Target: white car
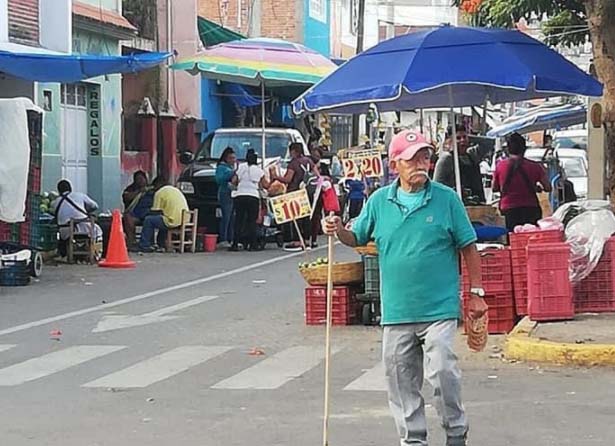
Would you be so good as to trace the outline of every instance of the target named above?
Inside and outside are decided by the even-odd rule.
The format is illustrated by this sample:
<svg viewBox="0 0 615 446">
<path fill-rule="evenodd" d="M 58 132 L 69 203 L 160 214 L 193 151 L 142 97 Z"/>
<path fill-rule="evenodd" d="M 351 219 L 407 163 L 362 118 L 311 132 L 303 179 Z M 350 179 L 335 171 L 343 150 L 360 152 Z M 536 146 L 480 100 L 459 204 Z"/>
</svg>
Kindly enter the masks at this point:
<svg viewBox="0 0 615 446">
<path fill-rule="evenodd" d="M 578 130 L 564 130 L 555 132 L 553 136 L 553 147 L 556 149 L 581 149 L 586 151 L 588 146 L 588 129 L 580 129 Z"/>
<path fill-rule="evenodd" d="M 555 150 L 554 154 L 559 160 L 567 177 L 574 186 L 575 192 L 579 199 L 583 199 L 587 197 L 588 187 L 588 167 L 587 152 L 582 149 L 559 148 Z M 545 148 L 539 149 L 528 149 L 525 153 L 525 158 L 542 163 L 545 153 Z"/>
</svg>

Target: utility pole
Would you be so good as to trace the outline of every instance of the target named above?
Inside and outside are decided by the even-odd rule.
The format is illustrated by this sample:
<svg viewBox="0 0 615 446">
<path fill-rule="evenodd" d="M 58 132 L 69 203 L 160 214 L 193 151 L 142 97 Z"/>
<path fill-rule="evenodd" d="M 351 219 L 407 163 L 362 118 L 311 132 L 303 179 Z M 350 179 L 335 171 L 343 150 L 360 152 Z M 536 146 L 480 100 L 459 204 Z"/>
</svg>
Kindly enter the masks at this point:
<svg viewBox="0 0 615 446">
<path fill-rule="evenodd" d="M 360 54 L 363 50 L 364 42 L 364 29 L 365 7 L 365 0 L 357 0 L 358 2 L 357 32 L 357 39 L 356 54 Z M 352 145 L 357 146 L 359 142 L 359 114 L 353 114 L 352 125 Z"/>
</svg>

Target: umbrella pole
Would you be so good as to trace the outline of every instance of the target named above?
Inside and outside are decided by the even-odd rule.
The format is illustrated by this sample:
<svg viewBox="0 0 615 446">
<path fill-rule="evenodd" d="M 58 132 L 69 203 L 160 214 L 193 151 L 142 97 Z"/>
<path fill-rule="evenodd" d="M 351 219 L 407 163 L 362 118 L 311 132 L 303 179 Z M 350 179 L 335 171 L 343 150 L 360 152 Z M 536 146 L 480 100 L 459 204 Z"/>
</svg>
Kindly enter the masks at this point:
<svg viewBox="0 0 615 446">
<path fill-rule="evenodd" d="M 263 169 L 265 168 L 266 152 L 266 137 L 265 130 L 266 126 L 265 113 L 265 85 L 264 80 L 261 83 L 261 114 L 262 136 L 262 165 Z"/>
<path fill-rule="evenodd" d="M 452 133 L 453 153 L 454 162 L 455 182 L 456 190 L 460 198 L 463 198 L 461 183 L 460 171 L 459 158 L 458 148 L 456 134 L 456 126 L 454 110 L 453 103 L 453 99 L 452 86 L 449 86 L 449 98 L 451 106 L 450 109 L 450 117 Z"/>
</svg>

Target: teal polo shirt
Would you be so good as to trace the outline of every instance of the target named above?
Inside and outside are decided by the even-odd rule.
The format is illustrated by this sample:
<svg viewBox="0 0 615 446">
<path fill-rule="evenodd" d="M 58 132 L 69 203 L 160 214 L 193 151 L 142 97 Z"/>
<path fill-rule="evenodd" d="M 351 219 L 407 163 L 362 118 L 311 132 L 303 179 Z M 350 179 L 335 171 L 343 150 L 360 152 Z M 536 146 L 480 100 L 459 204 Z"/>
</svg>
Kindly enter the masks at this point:
<svg viewBox="0 0 615 446">
<path fill-rule="evenodd" d="M 351 228 L 360 246 L 374 239 L 378 249 L 381 275 L 381 308 L 383 325 L 426 322 L 456 318 L 460 317 L 459 250 L 475 242 L 477 238 L 464 206 L 455 191 L 446 186 L 433 182 L 427 182 L 420 203 L 409 208 L 405 205 L 408 201 L 398 194 L 399 182 L 375 191 Z"/>
</svg>

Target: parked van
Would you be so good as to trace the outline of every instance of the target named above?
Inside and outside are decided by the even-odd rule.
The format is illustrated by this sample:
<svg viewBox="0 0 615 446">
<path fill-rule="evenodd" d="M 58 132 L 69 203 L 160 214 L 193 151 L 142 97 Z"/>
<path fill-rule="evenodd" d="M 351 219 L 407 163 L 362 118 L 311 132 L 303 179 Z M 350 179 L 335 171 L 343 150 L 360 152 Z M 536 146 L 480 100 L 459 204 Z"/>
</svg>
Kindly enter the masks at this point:
<svg viewBox="0 0 615 446">
<path fill-rule="evenodd" d="M 262 158 L 262 130 L 257 128 L 228 128 L 217 130 L 206 137 L 198 151 L 194 155 L 190 152 L 183 153 L 180 157 L 180 161 L 187 166 L 179 178 L 178 187 L 185 195 L 191 209 L 199 208 L 199 226 L 205 226 L 208 232 L 216 233 L 218 229 L 218 219 L 221 214 L 217 197 L 217 185 L 215 179 L 215 172 L 218 161 L 223 151 L 228 147 L 232 147 L 237 155 L 238 162 L 244 162 L 248 150 L 253 149 Z M 308 147 L 299 130 L 282 128 L 267 128 L 265 132 L 266 140 L 265 163 L 266 167 L 281 160 L 284 168 L 289 160 L 289 145 L 294 142 L 300 142 L 304 147 L 304 154 L 309 155 Z"/>
</svg>

